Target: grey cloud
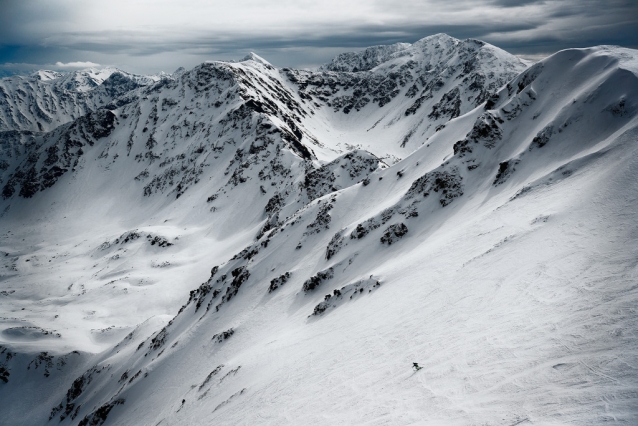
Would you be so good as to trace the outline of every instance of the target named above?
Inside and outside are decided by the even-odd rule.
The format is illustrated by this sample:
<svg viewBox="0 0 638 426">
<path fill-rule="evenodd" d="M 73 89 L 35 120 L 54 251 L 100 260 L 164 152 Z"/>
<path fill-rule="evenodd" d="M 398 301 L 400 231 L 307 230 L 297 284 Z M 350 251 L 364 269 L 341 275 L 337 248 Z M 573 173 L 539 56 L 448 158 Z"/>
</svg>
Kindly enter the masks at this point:
<svg viewBox="0 0 638 426">
<path fill-rule="evenodd" d="M 372 45 L 411 42 L 432 34 L 443 32 L 460 39 L 478 38 L 517 54 L 540 55 L 571 47 L 582 47 L 599 44 L 615 44 L 638 48 L 638 3 L 634 0 L 611 0 L 604 2 L 593 0 L 488 0 L 450 2 L 446 0 L 432 0 L 415 3 L 398 3 L 387 0 L 375 0 L 374 5 L 388 17 L 383 23 L 371 25 L 377 20 L 353 15 L 351 23 L 318 22 L 303 29 L 283 29 L 275 33 L 268 23 L 239 31 L 232 26 L 222 30 L 213 26 L 207 29 L 180 28 L 176 31 L 147 27 L 140 29 L 106 27 L 104 31 L 83 31 L 72 24 L 77 17 L 71 6 L 80 7 L 81 3 L 64 0 L 50 0 L 57 7 L 39 7 L 43 2 L 0 0 L 0 62 L 50 63 L 91 62 L 133 67 L 148 72 L 156 72 L 158 66 L 166 67 L 171 59 L 188 62 L 169 64 L 170 68 L 197 63 L 209 59 L 239 58 L 249 51 L 254 51 L 279 66 L 292 66 L 323 63 L 341 51 L 356 50 Z M 429 15 L 439 12 L 450 17 L 438 23 Z"/>
<path fill-rule="evenodd" d="M 41 35 L 43 30 L 45 31 L 57 28 L 63 28 L 71 23 L 76 15 L 74 8 L 61 8 L 57 2 L 53 1 L 15 0 L 0 0 L 0 45 L 30 42 L 36 43 L 41 41 Z"/>
<path fill-rule="evenodd" d="M 617 19 L 632 19 L 636 20 L 638 17 L 638 3 L 634 0 L 607 0 L 603 2 L 599 0 L 558 1 L 554 0 L 551 8 L 548 14 L 549 18 L 560 18 L 584 16 L 591 17 L 603 18 L 607 17 Z"/>
<path fill-rule="evenodd" d="M 55 63 L 55 67 L 61 69 L 74 69 L 91 68 L 100 67 L 100 64 L 88 61 L 79 61 L 64 63 L 58 61 L 58 62 Z"/>
<path fill-rule="evenodd" d="M 492 5 L 499 7 L 519 7 L 529 5 L 543 5 L 547 2 L 544 0 L 493 0 Z"/>
<path fill-rule="evenodd" d="M 123 37 L 128 40 L 108 43 L 86 42 L 81 39 L 122 39 L 121 32 L 105 33 L 85 33 L 83 38 L 79 34 L 70 36 L 71 42 L 66 42 L 65 47 L 81 51 L 94 51 L 143 55 L 151 55 L 166 51 L 191 50 L 206 54 L 211 54 L 249 48 L 268 49 L 281 49 L 307 47 L 311 48 L 328 47 L 359 48 L 375 45 L 402 42 L 413 42 L 432 34 L 445 33 L 457 38 L 480 38 L 495 32 L 512 32 L 537 28 L 541 22 L 519 24 L 505 23 L 501 25 L 429 25 L 373 26 L 369 25 L 340 30 L 334 29 L 331 34 L 309 34 L 257 37 L 239 35 L 235 37 L 218 35 L 203 35 L 190 39 L 175 41 L 160 40 L 143 43 L 136 42 L 134 37 Z"/>
</svg>

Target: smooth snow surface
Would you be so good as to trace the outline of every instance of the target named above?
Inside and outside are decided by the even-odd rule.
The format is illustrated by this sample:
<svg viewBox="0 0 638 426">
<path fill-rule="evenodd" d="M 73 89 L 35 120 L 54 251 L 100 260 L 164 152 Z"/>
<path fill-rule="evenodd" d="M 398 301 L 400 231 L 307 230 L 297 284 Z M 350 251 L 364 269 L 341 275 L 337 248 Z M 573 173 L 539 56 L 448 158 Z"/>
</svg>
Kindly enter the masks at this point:
<svg viewBox="0 0 638 426">
<path fill-rule="evenodd" d="M 278 69 L 253 53 L 240 62 L 211 62 L 150 81 L 121 72 L 78 75 L 72 103 L 52 87 L 69 76 L 42 71 L 30 77 L 0 79 L 4 91 L 49 103 L 50 123 L 24 100 L 5 101 L 0 136 L 0 232 L 0 424 L 130 425 L 257 424 L 478 425 L 638 423 L 638 261 L 638 51 L 608 46 L 561 51 L 529 67 L 500 49 L 475 40 L 460 41 L 441 34 L 414 43 L 372 47 L 358 54 L 342 54 L 316 72 Z"/>
</svg>

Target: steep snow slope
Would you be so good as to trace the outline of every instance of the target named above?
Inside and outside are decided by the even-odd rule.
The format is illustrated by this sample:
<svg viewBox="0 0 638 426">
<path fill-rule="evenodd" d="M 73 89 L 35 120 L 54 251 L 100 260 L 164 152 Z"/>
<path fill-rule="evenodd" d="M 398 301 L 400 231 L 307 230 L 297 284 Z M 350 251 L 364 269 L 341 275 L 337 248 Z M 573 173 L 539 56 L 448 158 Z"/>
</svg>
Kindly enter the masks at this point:
<svg viewBox="0 0 638 426">
<path fill-rule="evenodd" d="M 408 158 L 388 168 L 364 150 L 342 155 L 337 144 L 318 136 L 319 122 L 333 114 L 298 100 L 287 70 L 282 75 L 259 57 L 237 64 L 203 64 L 178 79 L 127 95 L 118 109 L 94 114 L 34 141 L 39 158 L 13 157 L 3 177 L 3 186 L 21 170 L 35 170 L 36 177 L 14 179 L 3 221 L 11 231 L 4 234 L 5 270 L 14 269 L 2 296 L 3 326 L 0 371 L 3 422 L 86 424 L 360 424 L 478 424 L 635 422 L 638 349 L 634 337 L 636 326 L 636 141 L 638 134 L 638 56 L 634 50 L 601 47 L 560 52 L 524 71 L 483 104 L 451 120 Z M 192 293 L 177 316 L 157 316 L 132 330 L 130 321 L 154 310 L 141 300 L 163 303 L 160 292 L 183 287 L 206 269 L 210 278 Z M 141 312 L 86 335 L 72 322 L 93 321 L 98 325 L 126 315 L 132 305 Z M 47 188 L 48 151 L 56 151 L 58 168 L 70 167 Z M 65 277 L 50 285 L 49 296 L 25 284 L 53 278 L 53 270 Z M 35 218 L 46 218 L 54 229 L 32 228 Z M 30 199 L 18 196 L 22 189 L 35 189 Z M 417 373 L 410 371 L 412 361 L 425 367 Z M 69 140 L 85 144 L 65 151 Z M 69 222 L 61 216 L 69 212 L 79 213 Z M 69 352 L 72 341 L 78 342 L 78 353 Z M 75 237 L 84 228 L 86 243 Z M 330 161 L 312 164 L 317 155 Z M 239 253 L 228 261 L 227 251 Z"/>
<path fill-rule="evenodd" d="M 2 156 L 3 221 L 7 224 L 4 249 L 8 291 L 19 291 L 5 303 L 25 309 L 4 326 L 56 330 L 61 337 L 38 343 L 43 350 L 81 349 L 95 351 L 126 333 L 129 327 L 152 315 L 172 312 L 184 290 L 192 289 L 210 267 L 209 262 L 224 262 L 253 239 L 280 225 L 286 218 L 314 199 L 365 180 L 371 172 L 388 166 L 373 154 L 347 146 L 330 146 L 331 139 L 319 139 L 309 130 L 311 126 L 328 132 L 326 116 L 337 121 L 345 114 L 304 98 L 303 88 L 288 81 L 289 70 L 280 71 L 253 53 L 239 63 L 206 63 L 188 72 L 178 70 L 172 79 L 165 79 L 152 86 L 128 87 L 124 73 L 114 73 L 91 93 L 107 93 L 112 100 L 106 107 L 47 133 L 4 132 Z M 462 42 L 439 34 L 415 44 L 439 53 L 445 41 L 447 59 L 458 65 L 457 51 L 497 51 L 476 41 Z M 32 293 L 21 294 L 24 282 L 39 282 L 47 289 L 42 316 L 32 316 Z M 489 85 L 509 77 L 511 57 L 503 52 L 503 62 L 497 61 Z M 377 137 L 374 149 L 386 158 L 394 143 Z M 148 305 L 137 303 L 157 291 L 165 295 L 160 303 Z M 438 67 L 439 56 L 414 66 L 417 74 L 421 67 Z M 163 248 L 147 245 L 157 237 L 173 244 Z M 354 74 L 332 74 L 332 79 L 350 81 Z M 446 65 L 441 68 L 459 77 L 471 77 Z M 128 303 L 141 307 L 131 313 L 121 309 Z M 192 255 L 195 247 L 215 246 L 214 250 L 197 249 L 198 256 Z M 10 336 L 6 339 L 15 343 L 25 340 Z M 490 65 L 479 61 L 470 68 Z M 110 86 L 124 89 L 110 94 Z M 127 234 L 137 236 L 123 244 Z M 477 91 L 492 87 L 477 85 Z"/>
</svg>

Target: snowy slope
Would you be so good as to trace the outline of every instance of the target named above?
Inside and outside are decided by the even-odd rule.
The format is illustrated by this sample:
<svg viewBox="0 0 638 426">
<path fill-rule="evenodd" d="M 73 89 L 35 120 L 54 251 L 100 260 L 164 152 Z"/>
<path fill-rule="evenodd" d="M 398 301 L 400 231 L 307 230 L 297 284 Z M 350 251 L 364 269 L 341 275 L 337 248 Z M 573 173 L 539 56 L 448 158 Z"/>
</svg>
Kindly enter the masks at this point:
<svg viewBox="0 0 638 426">
<path fill-rule="evenodd" d="M 357 111 L 334 110 L 335 94 L 319 99 L 304 79 L 333 78 L 345 87 L 361 73 L 280 71 L 255 55 L 240 63 L 208 63 L 150 87 L 140 87 L 118 99 L 118 108 L 98 111 L 44 135 L 14 142 L 3 173 L 3 278 L 0 365 L 0 423 L 57 424 L 596 424 L 606 421 L 636 423 L 638 350 L 634 337 L 636 326 L 636 142 L 638 135 L 638 53 L 629 49 L 601 47 L 561 51 L 516 75 L 506 85 L 455 115 L 440 118 L 443 127 L 394 166 L 378 159 L 397 152 L 392 128 L 416 117 L 425 121 L 435 104 L 406 116 L 396 95 L 386 107 L 373 102 Z M 513 71 L 494 48 L 468 40 L 459 54 L 457 41 L 437 35 L 437 44 L 418 42 L 437 68 L 437 75 L 465 75 L 444 80 L 444 89 L 463 91 L 462 99 L 479 96 L 461 81 L 468 76 L 446 55 L 492 57 L 476 67 L 505 73 Z M 397 121 L 369 133 L 368 151 L 351 151 L 328 131 L 354 135 L 381 111 L 398 114 Z M 369 71 L 382 73 L 408 62 L 399 54 Z M 412 373 L 411 362 L 418 362 L 424 369 Z"/>
<path fill-rule="evenodd" d="M 150 253 L 140 241 L 105 251 L 93 251 L 126 233 L 135 232 L 145 237 L 184 238 L 185 230 L 192 236 L 183 244 L 176 244 L 167 251 L 192 252 L 192 248 L 214 243 L 219 263 L 226 260 L 257 236 L 263 235 L 313 199 L 363 181 L 370 173 L 387 165 L 373 154 L 350 147 L 332 147 L 315 137 L 309 126 L 324 128 L 322 107 L 305 102 L 298 86 L 290 85 L 286 71 L 277 70 L 254 53 L 239 63 L 206 63 L 188 72 L 177 72 L 178 79 L 165 79 L 155 85 L 125 91 L 106 108 L 86 115 L 49 133 L 5 132 L 3 142 L 2 195 L 5 200 L 2 210 L 12 234 L 4 234 L 14 245 L 6 246 L 6 269 L 11 271 L 9 280 L 43 282 L 52 294 L 47 310 L 53 318 L 61 299 L 70 313 L 58 327 L 67 330 L 59 339 L 46 341 L 51 347 L 75 349 L 79 340 L 91 351 L 108 343 L 93 342 L 96 331 L 114 326 L 125 328 L 155 314 L 172 312 L 170 307 L 180 303 L 180 290 L 193 288 L 194 282 L 180 279 L 187 269 L 197 276 L 210 268 L 210 264 L 169 260 L 180 254 L 152 248 Z M 164 304 L 148 306 L 133 315 L 121 313 L 122 299 L 145 298 L 150 291 L 167 292 Z M 58 235 L 88 235 L 79 242 L 70 237 L 66 245 L 53 249 L 45 242 L 58 239 Z M 49 329 L 48 320 L 30 319 L 26 327 Z M 103 82 L 95 91 L 105 92 L 118 73 Z M 97 296 L 108 309 L 101 313 L 92 307 Z M 380 138 L 376 148 L 387 154 L 387 143 Z M 66 267 L 70 257 L 76 265 L 72 274 Z M 87 312 L 78 323 L 77 311 Z M 204 262 L 206 255 L 202 253 L 195 262 Z M 176 279 L 184 284 L 179 288 L 173 287 Z M 32 223 L 45 224 L 34 231 Z M 461 43 L 447 37 L 451 45 Z"/>
<path fill-rule="evenodd" d="M 46 315 L 36 318 L 21 314 L 5 325 L 13 327 L 26 320 L 25 327 L 67 330 L 58 338 L 44 343 L 57 350 L 84 348 L 95 352 L 111 343 L 98 332 L 109 327 L 120 329 L 106 333 L 122 337 L 127 328 L 150 316 L 172 312 L 211 266 L 208 262 L 226 260 L 255 238 L 313 199 L 358 182 L 384 164 L 373 155 L 363 151 L 347 152 L 324 165 L 312 163 L 313 152 L 300 141 L 299 136 L 313 145 L 296 124 L 304 112 L 279 82 L 275 68 L 251 59 L 240 63 L 208 63 L 182 74 L 179 80 L 165 80 L 151 87 L 134 90 L 117 99 L 120 108 L 99 110 L 43 135 L 15 136 L 5 145 L 2 172 L 3 220 L 7 227 L 4 263 L 8 290 L 23 289 L 24 280 L 39 282 L 47 289 Z M 133 313 L 121 308 L 128 303 L 138 305 L 155 291 L 163 295 L 156 305 L 145 305 Z M 29 311 L 34 308 L 29 296 L 22 307 Z M 153 245 L 155 237 L 172 245 Z M 19 303 L 13 297 L 4 300 L 10 306 Z M 95 300 L 100 300 L 100 309 L 95 309 Z M 48 321 L 58 315 L 54 326 Z M 62 308 L 69 315 L 59 315 Z"/>
</svg>

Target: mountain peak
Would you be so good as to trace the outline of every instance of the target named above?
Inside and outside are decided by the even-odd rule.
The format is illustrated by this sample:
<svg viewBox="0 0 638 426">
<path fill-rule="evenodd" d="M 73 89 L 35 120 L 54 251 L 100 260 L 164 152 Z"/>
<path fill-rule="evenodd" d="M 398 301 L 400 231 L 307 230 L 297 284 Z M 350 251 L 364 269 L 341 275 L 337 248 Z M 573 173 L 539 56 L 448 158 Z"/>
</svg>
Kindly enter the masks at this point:
<svg viewBox="0 0 638 426">
<path fill-rule="evenodd" d="M 265 65 L 272 66 L 268 61 L 253 52 L 250 52 L 249 54 L 244 57 L 241 61 L 241 62 L 248 61 L 252 61 Z"/>
<path fill-rule="evenodd" d="M 445 33 L 439 33 L 431 35 L 422 38 L 415 42 L 415 44 L 424 43 L 441 42 L 445 42 L 458 43 L 460 40 L 449 35 Z"/>
<path fill-rule="evenodd" d="M 57 72 L 58 71 L 44 70 L 39 70 L 35 72 L 30 74 L 30 75 L 38 80 L 43 81 L 49 81 L 57 79 L 63 76 L 63 73 Z"/>
<path fill-rule="evenodd" d="M 390 45 L 381 45 L 369 47 L 359 52 L 348 52 L 340 54 L 329 63 L 320 67 L 321 70 L 332 71 L 344 71 L 349 72 L 368 71 L 392 58 L 398 52 L 405 50 L 411 46 L 409 43 L 397 43 Z"/>
<path fill-rule="evenodd" d="M 170 75 L 175 76 L 179 76 L 183 74 L 183 73 L 187 71 L 184 67 L 179 67 Z"/>
</svg>

